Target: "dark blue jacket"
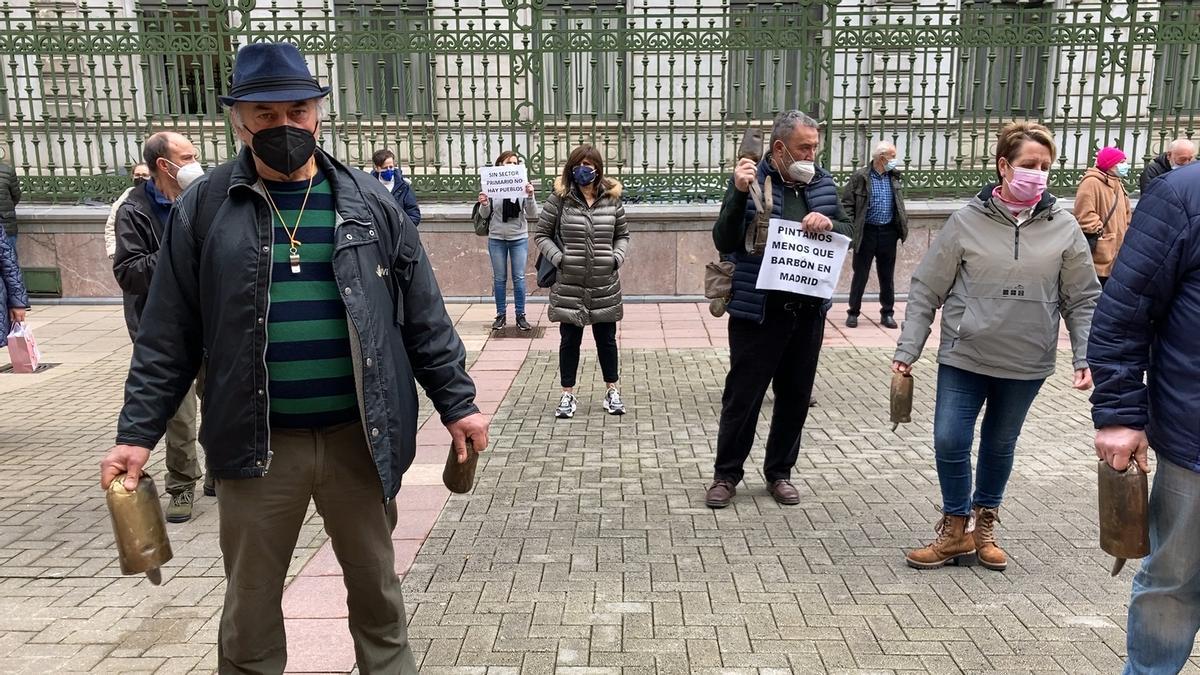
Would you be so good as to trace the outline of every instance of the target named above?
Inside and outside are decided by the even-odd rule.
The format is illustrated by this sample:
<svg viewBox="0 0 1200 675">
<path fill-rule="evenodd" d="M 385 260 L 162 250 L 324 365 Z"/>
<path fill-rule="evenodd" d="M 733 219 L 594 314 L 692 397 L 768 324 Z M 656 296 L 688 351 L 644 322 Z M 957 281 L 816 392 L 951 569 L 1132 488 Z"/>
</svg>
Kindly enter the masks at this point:
<svg viewBox="0 0 1200 675">
<path fill-rule="evenodd" d="M 1147 185 L 1094 315 L 1087 357 L 1097 386 L 1091 397 L 1095 427 L 1117 425 L 1146 430 L 1152 448 L 1171 462 L 1200 473 L 1200 163 L 1174 170 Z M 1149 373 L 1148 382 L 1143 384 L 1143 373 Z"/>
<path fill-rule="evenodd" d="M 0 223 L 0 282 L 0 339 L 0 347 L 7 346 L 7 337 L 11 329 L 10 319 L 8 310 L 16 308 L 29 308 L 29 298 L 20 273 L 15 250 L 10 246 L 2 223 Z"/>
<path fill-rule="evenodd" d="M 419 226 L 421 219 L 421 213 L 415 197 L 409 184 L 404 178 L 401 169 L 397 166 L 391 193 L 397 204 L 408 216 L 415 226 Z M 378 172 L 372 171 L 372 175 L 378 179 Z"/>
<path fill-rule="evenodd" d="M 196 180 L 178 199 L 165 233 L 134 346 L 116 442 L 154 449 L 202 365 L 206 376 L 200 435 L 211 474 L 220 480 L 266 476 L 272 457 L 269 422 L 268 373 L 265 358 L 272 274 L 271 245 L 274 235 L 271 214 L 248 149 L 230 163 Z M 332 184 L 337 223 L 332 268 L 345 308 L 363 426 L 381 482 L 383 500 L 393 499 L 416 452 L 419 383 L 446 424 L 476 413 L 474 384 L 465 369 L 466 351 L 446 311 L 432 267 L 415 229 L 376 179 L 359 170 L 351 170 L 318 149 L 316 163 Z M 219 204 L 210 217 L 201 215 L 211 187 Z M 224 193 L 211 182 L 228 170 L 228 186 Z"/>
<path fill-rule="evenodd" d="M 799 296 L 779 291 L 762 291 L 757 289 L 757 281 L 762 258 L 745 252 L 745 239 L 747 228 L 754 227 L 757 210 L 748 194 L 738 191 L 730 181 L 721 211 L 713 230 L 714 243 L 719 252 L 728 255 L 735 263 L 732 298 L 727 310 L 731 317 L 762 323 L 765 318 L 765 309 L 768 296 L 777 294 L 803 300 L 805 296 Z M 854 225 L 846 217 L 840 205 L 837 189 L 830 174 L 819 167 L 812 181 L 805 186 L 787 186 L 767 157 L 759 163 L 757 180 L 761 186 L 769 174 L 772 178 L 773 196 L 773 217 L 799 221 L 810 212 L 816 211 L 830 218 L 834 224 L 833 231 L 854 238 Z M 807 298 L 815 303 L 829 304 L 822 299 Z"/>
</svg>

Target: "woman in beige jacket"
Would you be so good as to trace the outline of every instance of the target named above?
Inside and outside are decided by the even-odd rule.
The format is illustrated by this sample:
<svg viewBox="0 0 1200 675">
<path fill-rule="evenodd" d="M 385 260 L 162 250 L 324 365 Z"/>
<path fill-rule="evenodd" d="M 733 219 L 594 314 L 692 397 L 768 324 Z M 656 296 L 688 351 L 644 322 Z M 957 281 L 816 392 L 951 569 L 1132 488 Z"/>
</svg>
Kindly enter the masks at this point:
<svg viewBox="0 0 1200 675">
<path fill-rule="evenodd" d="M 1096 165 L 1088 169 L 1077 189 L 1074 207 L 1074 214 L 1091 247 L 1094 266 L 1102 286 L 1107 281 L 1131 219 L 1132 211 L 1123 181 L 1131 168 L 1123 151 L 1115 147 L 1104 147 L 1097 153 Z"/>
</svg>

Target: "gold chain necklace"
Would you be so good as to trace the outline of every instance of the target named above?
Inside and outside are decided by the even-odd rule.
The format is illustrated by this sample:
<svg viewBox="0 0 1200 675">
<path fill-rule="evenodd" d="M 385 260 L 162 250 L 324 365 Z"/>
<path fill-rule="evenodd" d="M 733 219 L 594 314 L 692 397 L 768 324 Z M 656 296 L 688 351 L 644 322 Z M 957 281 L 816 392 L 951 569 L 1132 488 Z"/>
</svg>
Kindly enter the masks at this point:
<svg viewBox="0 0 1200 675">
<path fill-rule="evenodd" d="M 289 258 L 292 274 L 300 274 L 300 260 L 299 249 L 301 242 L 296 238 L 313 184 L 315 174 L 310 178 L 301 207 L 294 226 L 290 231 L 280 211 L 273 200 L 270 192 L 260 178 L 260 183 L 274 213 L 278 218 L 290 241 Z"/>
</svg>

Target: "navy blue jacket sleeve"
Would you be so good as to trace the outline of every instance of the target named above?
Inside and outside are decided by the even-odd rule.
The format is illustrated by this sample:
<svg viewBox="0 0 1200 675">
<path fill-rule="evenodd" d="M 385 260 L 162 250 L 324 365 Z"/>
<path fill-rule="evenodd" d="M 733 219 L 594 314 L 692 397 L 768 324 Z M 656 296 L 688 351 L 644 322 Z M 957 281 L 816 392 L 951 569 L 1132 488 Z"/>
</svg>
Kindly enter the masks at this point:
<svg viewBox="0 0 1200 675">
<path fill-rule="evenodd" d="M 1148 419 L 1148 391 L 1143 378 L 1150 365 L 1151 344 L 1171 304 L 1182 275 L 1186 272 L 1186 250 L 1194 214 L 1189 214 L 1182 198 L 1168 181 L 1153 181 L 1141 199 L 1108 282 L 1095 311 L 1087 354 L 1095 385 L 1092 416 L 1096 427 L 1117 426 L 1144 429 Z"/>
<path fill-rule="evenodd" d="M 398 206 L 406 213 L 413 224 L 419 226 L 421 219 L 421 212 L 417 203 L 415 196 L 412 191 L 411 187 L 398 171 L 395 179 L 396 183 L 393 193 L 395 199 Z"/>
<path fill-rule="evenodd" d="M 7 308 L 0 308 L 0 310 L 18 308 L 29 308 L 29 298 L 18 264 L 16 254 L 12 247 L 8 245 L 3 224 L 0 223 L 0 261 L 0 275 L 6 288 Z"/>
</svg>

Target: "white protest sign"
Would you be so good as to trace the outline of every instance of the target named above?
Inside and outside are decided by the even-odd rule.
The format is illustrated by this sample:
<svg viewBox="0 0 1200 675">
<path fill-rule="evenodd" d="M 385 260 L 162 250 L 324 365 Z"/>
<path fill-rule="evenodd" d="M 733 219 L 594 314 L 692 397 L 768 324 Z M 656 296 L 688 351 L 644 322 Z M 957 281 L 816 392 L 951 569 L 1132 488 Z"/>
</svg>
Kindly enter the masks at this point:
<svg viewBox="0 0 1200 675">
<path fill-rule="evenodd" d="M 832 298 L 851 242 L 851 238 L 832 232 L 806 233 L 801 224 L 794 221 L 772 218 L 769 222 L 769 234 L 756 286 L 763 290 L 776 290 L 826 299 Z"/>
<path fill-rule="evenodd" d="M 526 195 L 525 188 L 527 182 L 527 171 L 525 166 L 517 164 L 518 165 L 508 165 L 484 167 L 480 169 L 482 191 L 490 198 L 496 200 L 504 199 L 517 200 L 523 199 Z"/>
</svg>

